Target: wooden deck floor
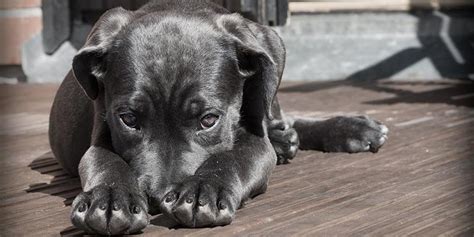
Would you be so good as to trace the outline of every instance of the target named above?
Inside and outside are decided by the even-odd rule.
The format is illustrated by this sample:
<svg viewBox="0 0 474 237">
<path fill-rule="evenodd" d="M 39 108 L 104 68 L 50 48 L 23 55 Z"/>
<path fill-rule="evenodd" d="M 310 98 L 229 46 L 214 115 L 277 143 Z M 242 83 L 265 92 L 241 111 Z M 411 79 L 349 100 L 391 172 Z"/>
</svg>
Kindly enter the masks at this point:
<svg viewBox="0 0 474 237">
<path fill-rule="evenodd" d="M 236 236 L 261 235 L 278 236 L 299 235 L 313 236 L 328 235 L 373 235 L 378 236 L 383 234 L 432 236 L 440 234 L 474 236 L 474 84 L 446 80 L 439 82 L 398 82 L 384 81 L 354 84 L 345 82 L 284 84 L 280 92 L 280 101 L 289 114 L 315 116 L 327 116 L 335 114 L 367 114 L 386 123 L 390 129 L 389 142 L 376 154 L 327 154 L 309 151 L 300 152 L 291 164 L 276 167 L 267 192 L 251 201 L 242 209 L 237 212 L 236 220 L 229 226 L 213 228 L 193 229 L 173 229 L 173 224 L 161 216 L 155 217 L 143 234 L 150 235 Z M 51 156 L 47 136 L 48 114 L 57 85 L 0 85 L 0 103 L 2 124 L 0 130 L 0 236 L 32 235 L 37 236 L 81 233 L 69 223 L 70 202 L 80 190 L 79 180 L 66 175 Z"/>
</svg>

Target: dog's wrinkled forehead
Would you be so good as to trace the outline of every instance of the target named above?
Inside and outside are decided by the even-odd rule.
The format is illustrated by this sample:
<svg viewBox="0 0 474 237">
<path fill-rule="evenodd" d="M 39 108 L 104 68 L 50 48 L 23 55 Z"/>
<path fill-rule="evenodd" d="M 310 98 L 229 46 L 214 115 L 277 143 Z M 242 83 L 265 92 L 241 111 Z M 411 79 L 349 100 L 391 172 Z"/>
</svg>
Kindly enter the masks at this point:
<svg viewBox="0 0 474 237">
<path fill-rule="evenodd" d="M 195 19 L 186 19 L 170 16 L 157 18 L 151 15 L 150 19 L 143 19 L 134 23 L 126 30 L 120 34 L 109 59 L 109 71 L 115 74 L 116 80 L 129 80 L 126 84 L 140 84 L 146 87 L 159 87 L 171 93 L 171 88 L 182 85 L 198 84 L 209 92 L 213 90 L 223 90 L 218 86 L 224 86 L 230 82 L 222 83 L 222 77 L 229 77 L 225 80 L 231 80 L 238 77 L 236 70 L 235 57 L 225 44 L 221 33 L 214 29 L 211 24 Z"/>
</svg>

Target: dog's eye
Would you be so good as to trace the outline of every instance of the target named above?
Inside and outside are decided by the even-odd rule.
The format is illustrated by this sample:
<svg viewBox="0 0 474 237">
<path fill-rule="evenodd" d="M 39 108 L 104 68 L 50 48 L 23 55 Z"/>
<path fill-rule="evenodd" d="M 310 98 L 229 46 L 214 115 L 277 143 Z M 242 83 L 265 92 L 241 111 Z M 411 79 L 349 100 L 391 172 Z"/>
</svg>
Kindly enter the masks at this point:
<svg viewBox="0 0 474 237">
<path fill-rule="evenodd" d="M 120 114 L 120 118 L 125 125 L 131 128 L 137 128 L 137 120 L 136 116 L 132 113 L 122 113 L 124 114 Z"/>
<path fill-rule="evenodd" d="M 201 118 L 201 126 L 203 129 L 207 129 L 213 127 L 216 123 L 219 118 L 219 116 L 214 114 L 208 114 Z"/>
</svg>

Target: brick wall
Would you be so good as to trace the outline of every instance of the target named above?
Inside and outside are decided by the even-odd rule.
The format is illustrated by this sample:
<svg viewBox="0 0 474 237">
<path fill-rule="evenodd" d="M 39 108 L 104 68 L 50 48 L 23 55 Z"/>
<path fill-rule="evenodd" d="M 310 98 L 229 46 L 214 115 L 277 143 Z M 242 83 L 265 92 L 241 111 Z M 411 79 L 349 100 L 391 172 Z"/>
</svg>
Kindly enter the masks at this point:
<svg viewBox="0 0 474 237">
<path fill-rule="evenodd" d="M 41 31 L 42 27 L 41 0 L 0 0 L 0 65 L 17 65 L 21 64 L 21 45 L 33 36 Z"/>
</svg>

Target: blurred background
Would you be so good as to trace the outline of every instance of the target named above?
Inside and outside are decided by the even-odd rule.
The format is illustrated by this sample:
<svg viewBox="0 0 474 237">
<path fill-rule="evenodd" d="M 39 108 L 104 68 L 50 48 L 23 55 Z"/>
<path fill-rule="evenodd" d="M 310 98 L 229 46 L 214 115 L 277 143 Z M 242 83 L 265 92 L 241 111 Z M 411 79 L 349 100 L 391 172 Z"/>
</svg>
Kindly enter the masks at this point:
<svg viewBox="0 0 474 237">
<path fill-rule="evenodd" d="M 213 0 L 231 11 L 240 13 L 248 18 L 266 25 L 274 26 L 284 40 L 287 48 L 287 63 L 283 80 L 330 80 L 353 79 L 372 80 L 391 78 L 405 80 L 474 79 L 474 20 L 474 0 L 276 0 Z M 88 32 L 102 13 L 108 9 L 119 6 L 129 9 L 135 9 L 148 2 L 146 0 L 3 0 L 0 3 L 0 82 L 15 84 L 19 82 L 35 83 L 60 82 L 71 66 L 71 59 L 84 42 Z"/>
</svg>

